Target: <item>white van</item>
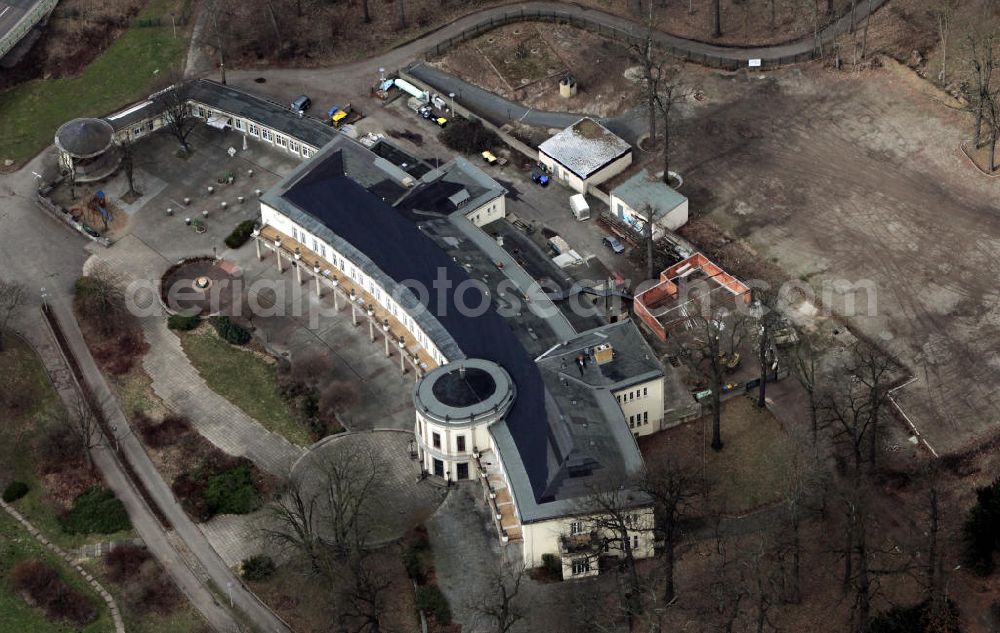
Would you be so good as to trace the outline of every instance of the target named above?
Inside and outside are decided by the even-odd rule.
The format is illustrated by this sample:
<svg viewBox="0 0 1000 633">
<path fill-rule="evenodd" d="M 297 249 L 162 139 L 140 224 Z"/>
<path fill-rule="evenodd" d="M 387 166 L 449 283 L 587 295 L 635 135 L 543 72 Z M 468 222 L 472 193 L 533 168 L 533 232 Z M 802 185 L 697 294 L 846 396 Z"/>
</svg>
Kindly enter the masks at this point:
<svg viewBox="0 0 1000 633">
<path fill-rule="evenodd" d="M 590 211 L 589 206 L 583 194 L 576 194 L 570 197 L 570 204 L 571 210 L 575 218 L 580 221 L 590 219 Z"/>
</svg>

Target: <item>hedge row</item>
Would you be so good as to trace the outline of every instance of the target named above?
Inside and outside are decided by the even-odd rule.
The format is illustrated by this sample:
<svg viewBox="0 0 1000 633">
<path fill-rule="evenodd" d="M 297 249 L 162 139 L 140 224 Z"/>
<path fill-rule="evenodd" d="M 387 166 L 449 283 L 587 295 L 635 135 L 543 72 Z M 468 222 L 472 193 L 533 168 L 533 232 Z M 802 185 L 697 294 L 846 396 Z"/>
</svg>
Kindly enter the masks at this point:
<svg viewBox="0 0 1000 633">
<path fill-rule="evenodd" d="M 234 229 L 229 236 L 224 239 L 225 243 L 229 248 L 234 249 L 238 248 L 245 244 L 250 238 L 252 233 L 257 224 L 252 220 L 246 220 L 238 224 Z"/>
<path fill-rule="evenodd" d="M 173 314 L 168 317 L 167 325 L 169 329 L 180 331 L 189 331 L 197 328 L 201 321 L 200 315 L 191 315 Z"/>
<path fill-rule="evenodd" d="M 220 316 L 211 318 L 211 323 L 220 337 L 231 344 L 236 345 L 246 345 L 251 339 L 251 334 L 248 330 L 233 322 L 228 316 Z"/>
</svg>

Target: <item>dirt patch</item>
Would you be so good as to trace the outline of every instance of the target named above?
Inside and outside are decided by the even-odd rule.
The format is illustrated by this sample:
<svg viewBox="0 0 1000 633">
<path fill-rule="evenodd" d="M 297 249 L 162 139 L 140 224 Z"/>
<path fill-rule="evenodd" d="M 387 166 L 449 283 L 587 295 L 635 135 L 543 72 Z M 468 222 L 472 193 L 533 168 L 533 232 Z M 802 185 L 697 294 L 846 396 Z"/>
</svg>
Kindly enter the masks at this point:
<svg viewBox="0 0 1000 633">
<path fill-rule="evenodd" d="M 450 51 L 433 63 L 448 72 L 486 89 L 534 108 L 552 111 L 586 112 L 600 116 L 614 116 L 636 105 L 640 93 L 639 76 L 633 71 L 634 61 L 627 47 L 584 30 L 561 24 L 543 23 L 518 23 L 493 30 Z M 570 98 L 560 97 L 559 82 L 569 74 L 576 80 L 578 93 Z"/>
<path fill-rule="evenodd" d="M 130 217 L 119 205 L 117 200 L 113 198 L 107 198 L 106 210 L 109 214 L 111 220 L 106 220 L 97 209 L 96 193 L 103 189 L 103 185 L 99 183 L 76 184 L 75 191 L 68 185 L 64 183 L 54 189 L 50 197 L 53 203 L 69 210 L 72 216 L 80 220 L 104 237 L 114 240 L 125 233 L 130 223 Z"/>
<path fill-rule="evenodd" d="M 324 633 L 329 630 L 330 622 L 342 621 L 342 614 L 336 607 L 337 589 L 327 582 L 319 582 L 309 568 L 293 562 L 279 567 L 276 573 L 267 580 L 247 583 L 252 590 L 296 631 L 302 633 Z M 420 625 L 416 613 L 413 585 L 401 563 L 401 547 L 393 544 L 374 553 L 366 563 L 389 581 L 390 586 L 384 593 L 385 599 L 380 620 L 383 630 L 390 631 L 420 630 Z"/>
<path fill-rule="evenodd" d="M 695 473 L 704 473 L 709 491 L 706 506 L 725 515 L 741 515 L 781 500 L 784 481 L 788 481 L 795 461 L 801 459 L 792 439 L 768 409 L 759 409 L 748 397 L 736 397 L 723 404 L 721 425 L 724 448 L 719 453 L 708 448 L 711 440 L 711 419 L 707 418 L 638 439 L 645 461 L 656 464 L 667 459 L 677 460 L 679 465 Z"/>
</svg>

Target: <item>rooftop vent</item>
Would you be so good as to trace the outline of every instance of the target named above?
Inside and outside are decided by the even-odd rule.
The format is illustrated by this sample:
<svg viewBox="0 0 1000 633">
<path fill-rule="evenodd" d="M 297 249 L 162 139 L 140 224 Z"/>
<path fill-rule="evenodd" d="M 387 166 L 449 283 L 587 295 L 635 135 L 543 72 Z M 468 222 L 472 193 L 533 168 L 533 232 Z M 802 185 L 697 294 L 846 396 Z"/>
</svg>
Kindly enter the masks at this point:
<svg viewBox="0 0 1000 633">
<path fill-rule="evenodd" d="M 451 203 L 456 207 L 460 207 L 466 203 L 471 197 L 467 189 L 463 189 L 448 198 Z"/>
<path fill-rule="evenodd" d="M 614 351 L 612 345 L 607 343 L 603 343 L 596 346 L 593 350 L 594 360 L 600 365 L 611 361 L 614 357 Z"/>
</svg>

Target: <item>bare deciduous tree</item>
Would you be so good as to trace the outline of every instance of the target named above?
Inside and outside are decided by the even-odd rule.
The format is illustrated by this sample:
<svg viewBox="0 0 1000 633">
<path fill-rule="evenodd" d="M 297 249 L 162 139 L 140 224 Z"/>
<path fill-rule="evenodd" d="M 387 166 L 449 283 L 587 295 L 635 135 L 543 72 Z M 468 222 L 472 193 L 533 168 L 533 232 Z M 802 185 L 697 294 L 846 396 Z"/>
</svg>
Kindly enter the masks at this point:
<svg viewBox="0 0 1000 633">
<path fill-rule="evenodd" d="M 74 301 L 77 311 L 98 329 L 103 336 L 110 336 L 120 331 L 123 326 L 130 327 L 133 317 L 128 313 L 122 288 L 122 279 L 105 265 L 98 265 L 89 274 L 79 279 L 76 285 Z"/>
<path fill-rule="evenodd" d="M 888 396 L 889 383 L 893 366 L 892 360 L 876 347 L 862 343 L 858 343 L 852 349 L 852 359 L 849 369 L 850 375 L 860 383 L 867 395 L 868 400 L 869 432 L 869 460 L 873 466 L 877 461 L 880 415 L 880 411 Z"/>
<path fill-rule="evenodd" d="M 132 196 L 137 196 L 141 194 L 135 188 L 134 173 L 135 145 L 128 130 L 116 143 L 119 149 L 121 160 L 121 165 L 128 184 L 128 194 Z"/>
<path fill-rule="evenodd" d="M 25 304 L 28 296 L 27 288 L 21 283 L 0 278 L 0 352 L 4 347 L 4 334 L 15 314 L 20 311 Z"/>
<path fill-rule="evenodd" d="M 825 395 L 822 407 L 833 429 L 833 435 L 835 440 L 847 445 L 853 458 L 854 472 L 860 472 L 864 459 L 864 446 L 869 433 L 872 420 L 869 395 L 865 390 L 858 387 L 857 383 L 848 376 L 843 378 L 839 387 Z"/>
<path fill-rule="evenodd" d="M 218 64 L 220 72 L 220 81 L 224 86 L 227 82 L 226 75 L 226 65 L 233 38 L 233 21 L 235 17 L 231 0 L 209 0 L 202 6 L 208 17 L 205 26 L 204 36 L 200 38 L 198 43 L 204 44 L 214 50 L 218 58 Z M 300 17 L 302 13 L 300 2 L 297 10 Z"/>
<path fill-rule="evenodd" d="M 311 353 L 304 353 L 301 357 L 296 356 L 293 360 L 290 367 L 290 376 L 297 382 L 314 386 L 329 379 L 329 375 L 332 370 L 332 363 L 327 355 L 320 353 Z"/>
<path fill-rule="evenodd" d="M 374 557 L 363 551 L 355 551 L 349 557 L 347 567 L 347 578 L 343 578 L 343 586 L 340 591 L 341 617 L 354 624 L 353 630 L 357 633 L 382 633 L 382 621 L 386 608 L 386 599 L 388 591 L 392 584 L 391 579 Z"/>
<path fill-rule="evenodd" d="M 639 63 L 642 70 L 642 97 L 645 102 L 647 111 L 649 135 L 649 147 L 655 146 L 657 138 L 657 109 L 656 102 L 663 73 L 663 61 L 656 58 L 653 37 L 653 7 L 651 1 L 646 22 L 646 35 L 642 43 L 631 46 L 631 54 L 634 60 Z"/>
<path fill-rule="evenodd" d="M 165 101 L 164 116 L 165 123 L 167 128 L 180 144 L 185 154 L 191 153 L 188 138 L 197 124 L 197 120 L 193 115 L 187 102 L 179 92 L 180 86 L 174 85 L 165 92 L 163 97 Z"/>
<path fill-rule="evenodd" d="M 711 447 L 716 451 L 722 450 L 723 444 L 721 437 L 721 393 L 727 368 L 726 358 L 732 358 L 739 341 L 743 324 L 741 316 L 720 310 L 713 315 L 699 315 L 692 318 L 691 322 L 696 333 L 691 346 L 702 354 L 698 366 L 709 381 L 711 392 L 711 402 L 713 429 Z M 727 342 L 730 351 L 727 355 Z"/>
<path fill-rule="evenodd" d="M 636 545 L 641 535 L 651 529 L 652 525 L 643 525 L 643 508 L 635 498 L 635 490 L 642 486 L 633 487 L 632 482 L 614 481 L 604 481 L 593 486 L 580 508 L 580 514 L 588 518 L 583 522 L 590 535 L 589 556 L 595 559 L 607 553 L 619 556 L 623 578 L 623 593 L 620 606 L 628 621 L 630 631 L 634 620 L 644 612 L 643 598 L 644 588 L 638 571 Z"/>
<path fill-rule="evenodd" d="M 768 377 L 777 360 L 774 344 L 775 333 L 780 322 L 780 315 L 777 310 L 777 295 L 762 288 L 755 288 L 753 292 L 755 317 L 754 321 L 756 345 L 756 353 L 759 371 L 759 378 L 758 395 L 756 403 L 758 408 L 764 408 L 766 401 L 766 388 Z"/>
<path fill-rule="evenodd" d="M 315 494 L 306 493 L 301 482 L 292 481 L 276 502 L 272 504 L 270 510 L 274 525 L 262 528 L 265 537 L 280 547 L 286 547 L 296 551 L 309 561 L 314 573 L 322 573 L 327 567 L 323 540 L 318 531 L 317 498 Z"/>
<path fill-rule="evenodd" d="M 941 69 L 938 75 L 939 82 L 943 85 L 947 83 L 947 65 L 949 38 L 952 21 L 957 4 L 957 0 L 939 0 L 939 4 L 931 12 L 936 22 L 938 33 L 942 58 L 941 63 Z"/>
<path fill-rule="evenodd" d="M 818 354 L 813 345 L 811 339 L 802 332 L 798 332 L 798 339 L 790 354 L 791 371 L 806 392 L 809 404 L 810 420 L 813 448 L 817 447 L 819 425 L 818 416 L 818 400 L 819 396 L 818 389 Z"/>
<path fill-rule="evenodd" d="M 990 172 L 996 171 L 996 147 L 1000 134 L 1000 87 L 995 86 L 995 76 L 997 65 L 995 50 L 996 36 L 990 33 L 982 37 L 969 37 L 970 62 L 973 72 L 974 86 L 970 86 L 969 95 L 970 106 L 975 114 L 975 145 L 978 150 L 983 144 L 983 129 L 984 123 L 988 134 L 986 142 L 989 148 L 988 159 Z"/>
<path fill-rule="evenodd" d="M 861 53 L 861 58 L 862 60 L 866 59 L 867 53 L 867 49 L 869 28 L 873 15 L 873 0 L 868 0 L 867 12 L 863 33 Z"/>
<path fill-rule="evenodd" d="M 73 438 L 73 445 L 78 447 L 83 453 L 88 465 L 93 464 L 90 450 L 101 445 L 103 438 L 98 419 L 92 406 L 82 397 L 76 397 L 70 406 L 56 414 L 55 422 L 69 430 Z M 100 403 L 95 403 L 95 406 L 100 406 Z"/>
<path fill-rule="evenodd" d="M 975 117 L 974 138 L 975 147 L 979 148 L 982 144 L 982 129 L 990 99 L 996 62 L 994 58 L 993 43 L 993 37 L 988 35 L 982 38 L 970 36 L 968 41 L 969 55 L 969 62 L 972 68 L 975 85 L 970 87 L 968 97 Z"/>
<path fill-rule="evenodd" d="M 675 81 L 662 77 L 659 82 L 660 86 L 657 91 L 654 104 L 662 119 L 664 131 L 664 140 L 661 150 L 663 172 L 662 181 L 670 187 L 670 148 L 671 112 L 675 104 L 687 98 L 689 92 L 680 90 Z"/>
<path fill-rule="evenodd" d="M 663 586 L 662 605 L 670 605 L 676 598 L 675 576 L 676 548 L 681 536 L 681 523 L 691 499 L 699 492 L 695 477 L 669 458 L 649 465 L 643 488 L 654 500 L 655 533 L 663 546 L 659 554 L 659 560 L 662 566 Z"/>
<path fill-rule="evenodd" d="M 321 464 L 319 478 L 324 511 L 323 521 L 330 534 L 327 540 L 335 551 L 343 555 L 353 550 L 365 547 L 373 526 L 372 507 L 378 503 L 379 491 L 386 476 L 385 467 L 372 450 L 350 450 L 342 449 Z"/>
<path fill-rule="evenodd" d="M 485 628 L 496 633 L 509 633 L 516 623 L 525 617 L 524 598 L 520 591 L 525 572 L 523 568 L 517 568 L 504 561 L 488 578 L 482 594 L 475 597 L 468 606 L 478 619 L 485 621 Z"/>
</svg>

